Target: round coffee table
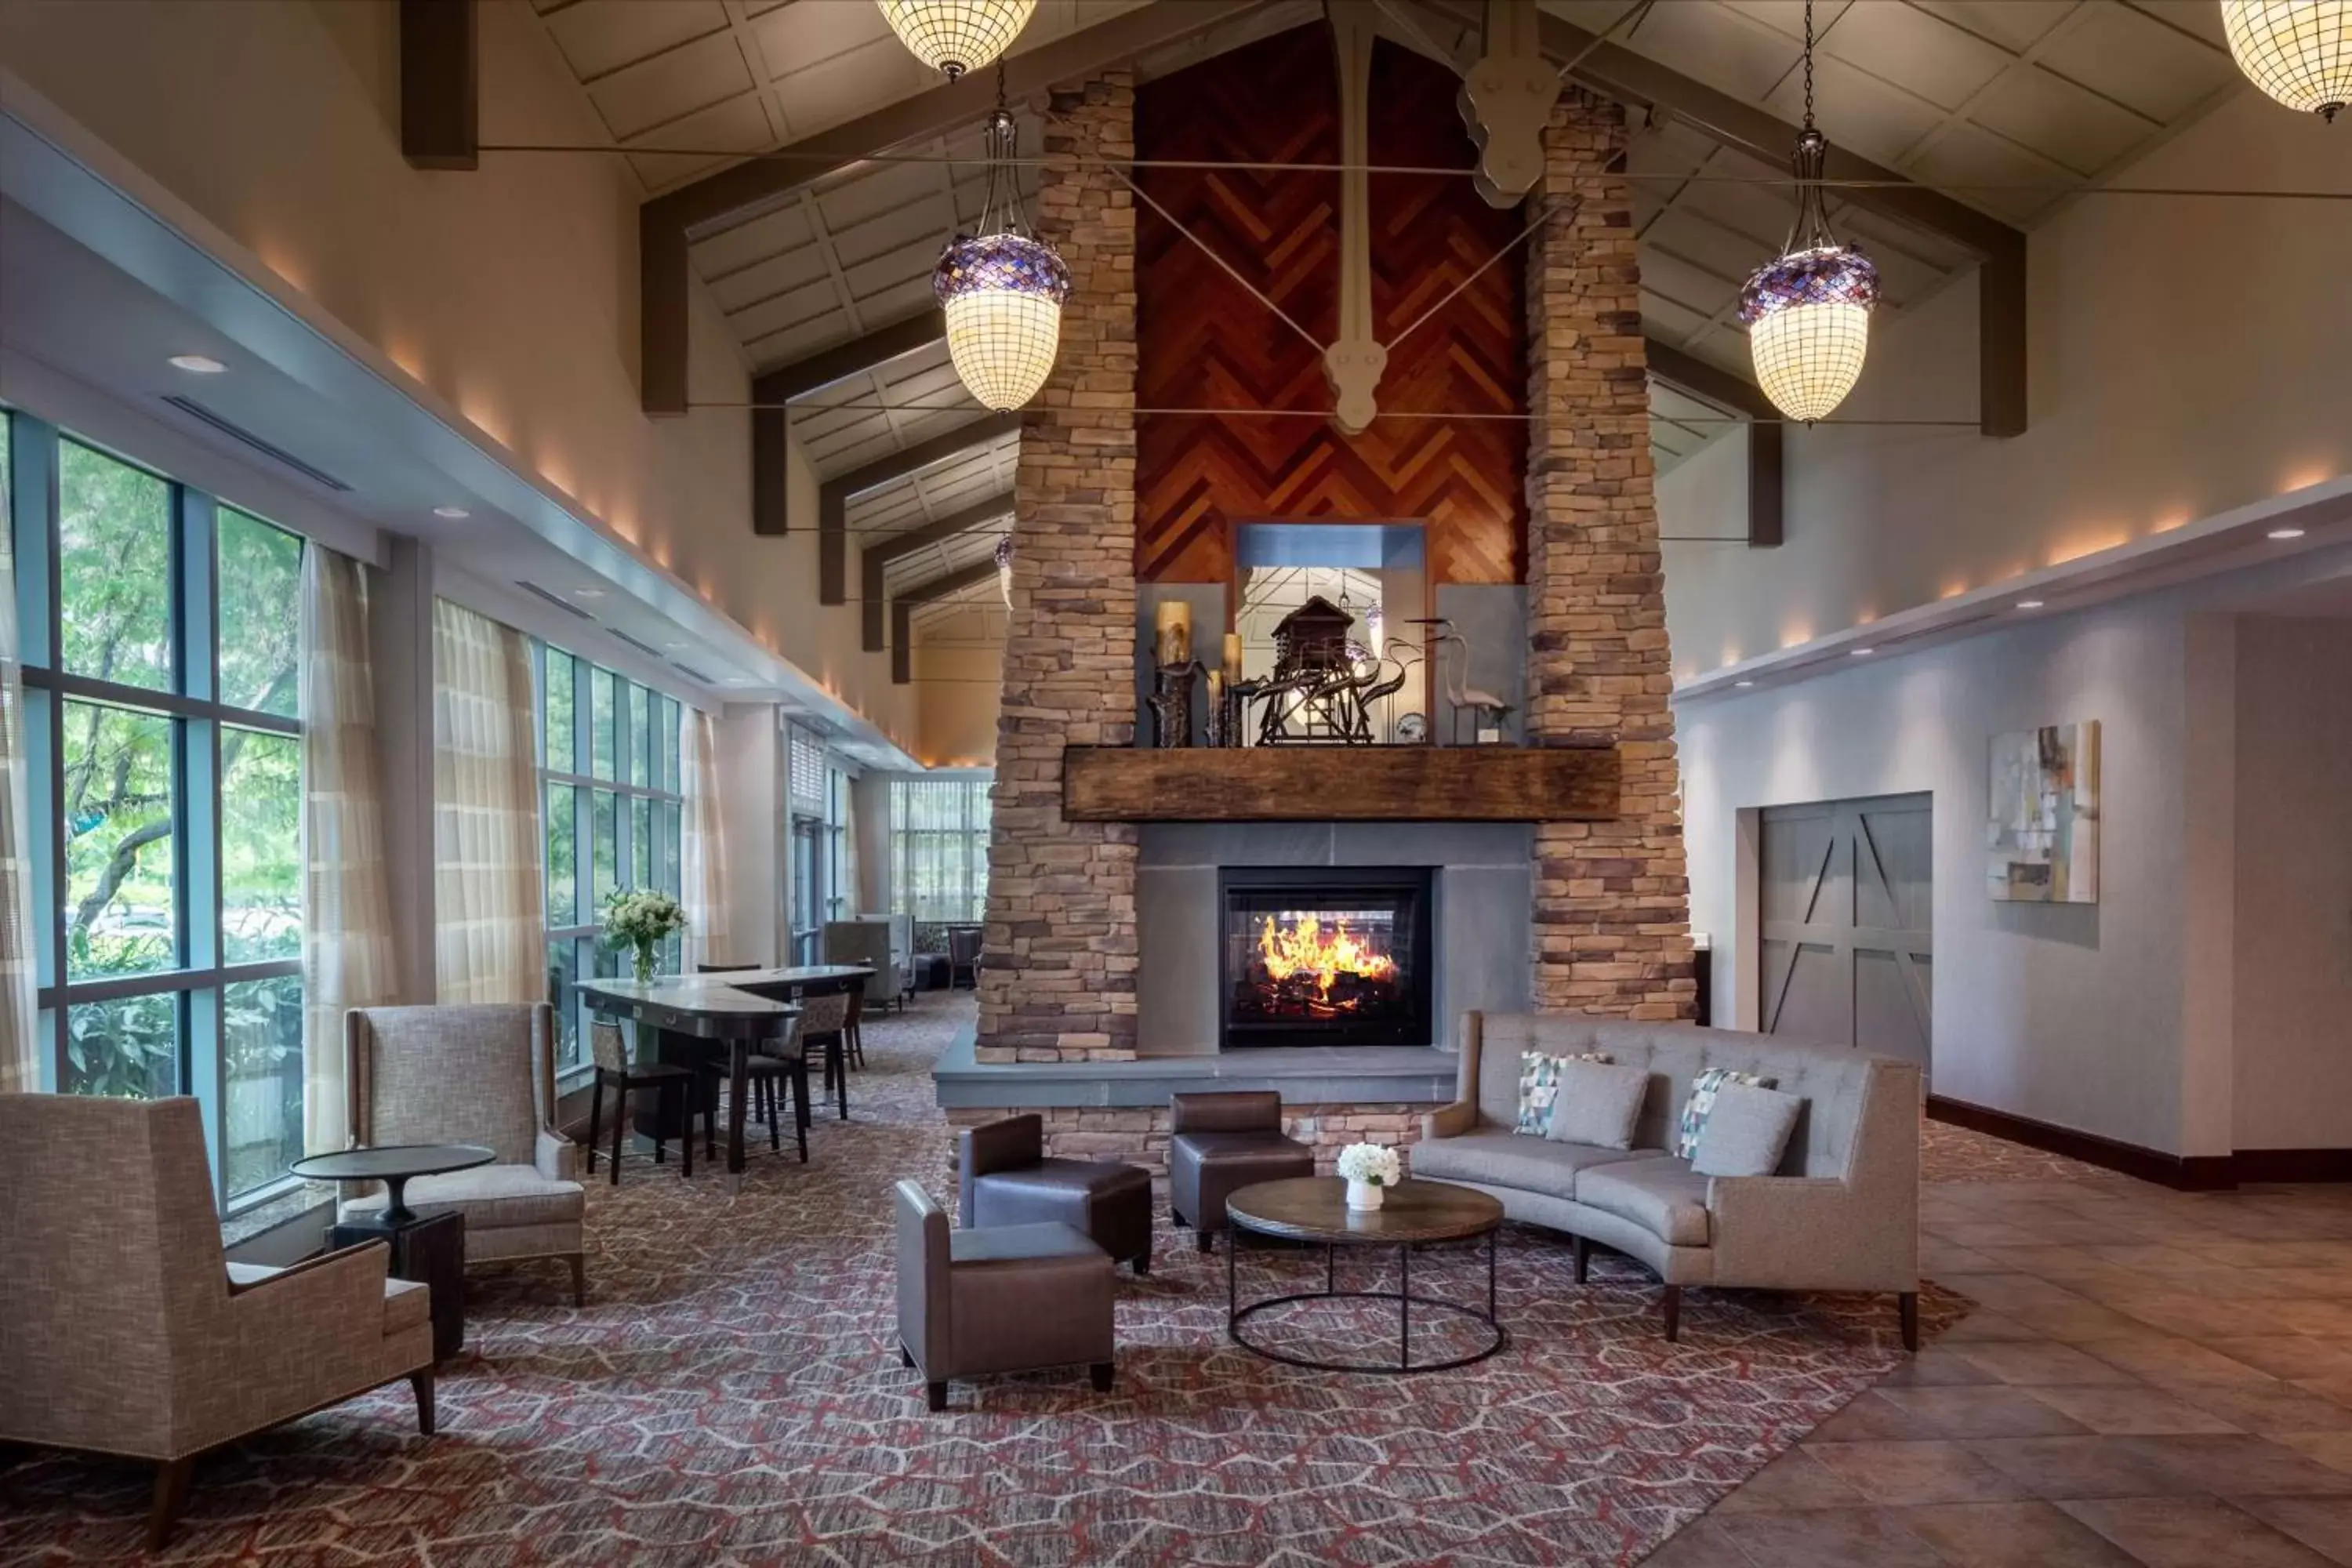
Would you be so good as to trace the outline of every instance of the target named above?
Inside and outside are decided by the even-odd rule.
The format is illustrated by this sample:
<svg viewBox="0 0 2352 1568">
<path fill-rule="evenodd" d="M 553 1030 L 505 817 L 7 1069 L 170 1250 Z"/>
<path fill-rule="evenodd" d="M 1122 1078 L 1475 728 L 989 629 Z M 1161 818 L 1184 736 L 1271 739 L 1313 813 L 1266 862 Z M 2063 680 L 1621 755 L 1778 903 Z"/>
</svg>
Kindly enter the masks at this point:
<svg viewBox="0 0 2352 1568">
<path fill-rule="evenodd" d="M 1505 1212 L 1499 1201 L 1475 1190 L 1432 1181 L 1407 1181 L 1387 1191 L 1381 1209 L 1357 1212 L 1346 1206 L 1346 1183 L 1337 1178 L 1289 1178 L 1244 1187 L 1230 1195 L 1226 1209 L 1234 1228 L 1228 1242 L 1228 1334 L 1234 1342 L 1271 1360 L 1323 1371 L 1412 1373 L 1444 1370 L 1480 1362 L 1504 1348 L 1508 1336 L 1496 1314 L 1496 1242 Z M 1393 1363 L 1330 1363 L 1302 1357 L 1251 1342 L 1243 1331 L 1244 1322 L 1257 1313 L 1293 1304 L 1333 1298 L 1396 1301 L 1399 1311 L 1399 1352 Z M 1322 1245 L 1326 1251 L 1326 1281 L 1323 1290 L 1275 1296 L 1243 1305 L 1238 1300 L 1236 1261 L 1242 1232 Z M 1412 1292 L 1412 1250 L 1416 1245 L 1472 1239 L 1486 1237 L 1487 1289 L 1485 1309 Z M 1412 1313 L 1415 1305 L 1485 1323 L 1490 1339 L 1484 1348 L 1448 1359 L 1414 1363 L 1411 1343 Z M 1391 1247 L 1398 1248 L 1401 1276 L 1395 1290 L 1340 1290 L 1336 1288 L 1336 1250 L 1342 1247 Z"/>
<path fill-rule="evenodd" d="M 355 1149 L 302 1158 L 289 1166 L 292 1174 L 314 1181 L 383 1182 L 389 1200 L 381 1218 L 388 1226 L 407 1224 L 419 1216 L 404 1204 L 404 1184 L 413 1178 L 469 1169 L 490 1163 L 498 1158 L 494 1151 L 480 1146 L 448 1144 L 441 1145 L 394 1145 Z"/>
</svg>

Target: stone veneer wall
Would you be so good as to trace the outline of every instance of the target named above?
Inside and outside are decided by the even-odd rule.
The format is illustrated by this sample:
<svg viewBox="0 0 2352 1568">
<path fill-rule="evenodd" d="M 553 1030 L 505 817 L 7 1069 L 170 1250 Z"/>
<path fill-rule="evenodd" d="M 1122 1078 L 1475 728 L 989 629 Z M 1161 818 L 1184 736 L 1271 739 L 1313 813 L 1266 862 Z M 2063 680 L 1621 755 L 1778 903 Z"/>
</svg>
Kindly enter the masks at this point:
<svg viewBox="0 0 2352 1568">
<path fill-rule="evenodd" d="M 1621 818 L 1610 823 L 1537 825 L 1533 1000 L 1538 1008 L 1653 1019 L 1690 1018 L 1696 1004 L 1670 697 L 1672 682 L 1655 510 L 1635 235 L 1628 186 L 1607 173 L 1622 160 L 1626 138 L 1622 108 L 1570 87 L 1556 107 L 1545 135 L 1546 170 L 1534 199 L 1580 205 L 1553 216 L 1532 243 L 1528 259 L 1530 382 L 1528 728 L 1529 744 L 1617 743 L 1623 765 Z"/>
<path fill-rule="evenodd" d="M 1137 1108 L 1043 1108 L 1033 1112 L 1043 1117 L 1046 1153 L 1055 1157 L 1094 1160 L 1115 1160 L 1144 1166 L 1158 1182 L 1165 1179 L 1171 1113 L 1165 1106 Z M 1314 1148 L 1318 1173 L 1330 1175 L 1339 1152 L 1349 1144 L 1369 1142 L 1404 1149 L 1409 1164 L 1411 1144 L 1419 1138 L 1422 1115 L 1433 1107 L 1399 1104 L 1286 1104 L 1283 1127 L 1287 1135 Z M 960 1130 L 1028 1112 L 1013 1110 L 951 1108 L 945 1112 L 952 1128 Z M 945 1153 L 951 1179 L 959 1156 L 952 1138 Z"/>
<path fill-rule="evenodd" d="M 1134 727 L 1136 392 L 1135 216 L 1130 191 L 1108 170 L 1077 157 L 1132 157 L 1134 93 L 1130 73 L 1115 72 L 1050 97 L 1035 226 L 1059 250 L 1072 275 L 1055 374 L 1024 416 L 1016 478 L 1011 623 L 1004 658 L 977 1049 L 980 1062 L 1132 1058 L 1136 1030 L 1136 828 L 1129 825 L 1071 824 L 1061 817 L 1062 751 L 1067 745 L 1129 743 Z"/>
</svg>

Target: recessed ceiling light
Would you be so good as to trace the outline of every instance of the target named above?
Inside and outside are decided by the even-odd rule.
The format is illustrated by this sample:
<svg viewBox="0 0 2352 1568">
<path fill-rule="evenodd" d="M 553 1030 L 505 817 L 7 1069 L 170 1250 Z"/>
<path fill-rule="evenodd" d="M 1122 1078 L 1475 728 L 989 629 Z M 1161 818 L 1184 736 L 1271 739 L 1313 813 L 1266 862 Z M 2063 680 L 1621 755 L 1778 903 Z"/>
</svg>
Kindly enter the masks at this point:
<svg viewBox="0 0 2352 1568">
<path fill-rule="evenodd" d="M 1857 658 L 1870 656 L 1875 652 L 1874 647 L 1861 647 L 1849 649 L 1849 656 Z"/>
<path fill-rule="evenodd" d="M 600 588 L 587 587 L 579 587 L 571 591 L 573 596 L 584 599 L 595 599 L 604 596 L 605 591 Z"/>
<path fill-rule="evenodd" d="M 2273 541 L 2291 541 L 2304 537 L 2305 532 L 2304 529 L 2296 527 L 2282 527 L 2268 531 L 2266 537 Z"/>
<path fill-rule="evenodd" d="M 449 520 L 466 520 L 471 515 L 467 509 L 452 505 L 444 505 L 432 508 L 434 516 Z"/>
<path fill-rule="evenodd" d="M 1757 683 L 1752 679 L 1742 679 L 1735 682 L 1736 687 L 1741 689 L 1751 688 Z"/>
<path fill-rule="evenodd" d="M 197 354 L 173 355 L 168 362 L 173 367 L 191 374 L 216 374 L 225 373 L 227 367 L 224 363 L 209 356 Z"/>
<path fill-rule="evenodd" d="M 2015 608 L 2021 611 L 2036 610 L 2044 607 L 2044 601 L 2038 599 L 2024 599 L 2017 602 Z"/>
<path fill-rule="evenodd" d="M 684 641 L 675 640 L 670 640 L 664 643 L 664 647 L 668 650 L 678 650 L 683 649 L 688 646 Z"/>
</svg>

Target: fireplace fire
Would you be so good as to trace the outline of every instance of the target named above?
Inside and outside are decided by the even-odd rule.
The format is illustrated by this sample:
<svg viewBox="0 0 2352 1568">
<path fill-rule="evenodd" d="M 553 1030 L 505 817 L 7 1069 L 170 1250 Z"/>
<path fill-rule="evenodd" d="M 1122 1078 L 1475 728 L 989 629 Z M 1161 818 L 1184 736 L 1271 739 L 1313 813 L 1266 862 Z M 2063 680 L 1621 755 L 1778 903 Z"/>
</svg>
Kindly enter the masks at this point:
<svg viewBox="0 0 2352 1568">
<path fill-rule="evenodd" d="M 1222 1046 L 1430 1043 L 1431 992 L 1428 871 L 1410 868 L 1227 868 L 1220 877 L 1223 910 Z"/>
</svg>

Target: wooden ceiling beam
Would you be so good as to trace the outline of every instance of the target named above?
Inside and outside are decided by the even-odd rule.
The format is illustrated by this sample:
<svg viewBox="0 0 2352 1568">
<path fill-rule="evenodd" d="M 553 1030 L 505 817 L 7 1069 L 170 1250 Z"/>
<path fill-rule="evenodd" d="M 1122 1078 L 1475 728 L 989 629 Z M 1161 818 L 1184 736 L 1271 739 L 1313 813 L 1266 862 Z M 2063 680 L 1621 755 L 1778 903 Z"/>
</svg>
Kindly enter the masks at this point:
<svg viewBox="0 0 2352 1568">
<path fill-rule="evenodd" d="M 822 485 L 819 499 L 819 603 L 836 606 L 846 602 L 846 506 L 851 498 L 988 445 L 1020 429 L 1020 416 L 1016 412 L 992 415 L 888 455 Z"/>
<path fill-rule="evenodd" d="M 944 335 L 943 315 L 935 310 L 754 375 L 751 418 L 753 527 L 756 535 L 782 535 L 790 531 L 787 403 L 880 366 L 940 341 Z"/>
<path fill-rule="evenodd" d="M 1697 400 L 1749 420 L 1747 481 L 1747 542 L 1750 548 L 1776 548 L 1785 538 L 1785 428 L 1779 412 L 1756 384 L 1653 337 L 1645 342 L 1648 369 L 1655 379 Z"/>
<path fill-rule="evenodd" d="M 891 601 L 892 628 L 892 683 L 906 684 L 911 680 L 912 612 L 917 605 L 939 600 L 994 578 L 998 573 L 994 560 L 982 560 L 918 584 L 903 591 Z"/>
<path fill-rule="evenodd" d="M 863 647 L 867 653 L 880 651 L 886 647 L 887 603 L 887 568 L 897 560 L 959 536 L 986 523 L 1008 518 L 1013 510 L 1014 494 L 1009 489 L 922 526 L 884 538 L 861 549 Z"/>
<path fill-rule="evenodd" d="M 995 101 L 995 72 L 976 71 L 763 155 L 757 155 L 649 200 L 640 208 L 641 404 L 648 416 L 682 416 L 687 410 L 688 239 L 746 221 L 814 184 L 882 152 L 978 123 Z M 1256 9 L 1266 0 L 1155 0 L 1005 59 L 1007 97 L 1023 100 L 1177 42 Z"/>
<path fill-rule="evenodd" d="M 1837 199 L 1956 243 L 1979 258 L 1979 427 L 1988 437 L 2019 436 L 2027 426 L 2026 235 L 2017 228 L 1837 144 L 1832 138 L 1824 172 L 1828 180 L 1864 182 L 1837 188 Z M 1539 22 L 1541 47 L 1548 58 L 1572 63 L 1570 79 L 1595 93 L 1628 106 L 1657 109 L 1720 144 L 1778 168 L 1787 163 L 1799 129 L 1754 104 L 1724 92 L 1546 12 Z M 1481 0 L 1413 0 L 1425 10 L 1456 26 L 1476 30 L 1483 21 Z"/>
<path fill-rule="evenodd" d="M 478 20 L 475 0 L 399 0 L 400 138 L 403 155 L 412 166 L 422 170 L 470 171 L 478 167 Z"/>
</svg>

